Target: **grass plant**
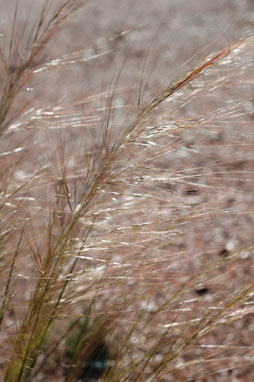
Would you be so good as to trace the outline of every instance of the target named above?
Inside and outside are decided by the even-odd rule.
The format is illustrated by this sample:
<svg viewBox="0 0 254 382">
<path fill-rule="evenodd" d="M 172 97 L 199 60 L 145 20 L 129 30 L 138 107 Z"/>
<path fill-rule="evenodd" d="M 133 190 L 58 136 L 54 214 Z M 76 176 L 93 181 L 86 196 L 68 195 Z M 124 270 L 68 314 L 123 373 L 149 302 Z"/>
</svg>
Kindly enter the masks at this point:
<svg viewBox="0 0 254 382">
<path fill-rule="evenodd" d="M 100 93 L 92 94 L 87 90 L 84 78 L 78 99 L 57 98 L 52 102 L 46 91 L 52 84 L 43 81 L 53 73 L 60 81 L 72 67 L 84 67 L 111 54 L 111 45 L 133 31 L 123 31 L 95 48 L 91 47 L 50 59 L 47 49 L 56 35 L 62 33 L 62 22 L 82 4 L 73 0 L 42 1 L 38 18 L 30 20 L 28 14 L 25 27 L 19 21 L 22 0 L 15 3 L 10 31 L 4 31 L 0 52 L 0 264 L 1 286 L 0 329 L 1 379 L 6 382 L 47 381 L 73 381 L 142 382 L 250 380 L 253 373 L 253 256 L 254 252 L 253 145 L 253 57 L 254 39 L 251 35 L 201 59 L 185 74 L 149 93 L 146 83 L 146 61 L 138 84 L 132 87 L 124 80 L 125 62 L 114 72 L 109 83 L 105 80 Z"/>
</svg>

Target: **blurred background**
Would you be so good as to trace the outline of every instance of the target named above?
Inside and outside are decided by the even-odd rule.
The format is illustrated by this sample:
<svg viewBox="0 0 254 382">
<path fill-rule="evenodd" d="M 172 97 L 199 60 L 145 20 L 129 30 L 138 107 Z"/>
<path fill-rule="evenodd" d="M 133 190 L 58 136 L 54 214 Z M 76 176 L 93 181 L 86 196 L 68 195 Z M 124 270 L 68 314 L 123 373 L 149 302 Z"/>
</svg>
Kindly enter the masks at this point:
<svg viewBox="0 0 254 382">
<path fill-rule="evenodd" d="M 147 81 L 153 94 L 157 87 L 182 75 L 189 67 L 198 62 L 208 53 L 216 51 L 249 34 L 253 31 L 254 12 L 254 2 L 250 0 L 216 0 L 212 1 L 192 0 L 188 1 L 180 0 L 87 0 L 80 3 L 85 5 L 60 27 L 60 31 L 53 36 L 52 43 L 47 48 L 47 59 L 53 59 L 59 56 L 87 48 L 87 55 L 91 57 L 106 51 L 111 51 L 99 59 L 92 60 L 88 65 L 77 65 L 66 67 L 66 75 L 60 80 L 55 72 L 45 78 L 58 88 L 58 98 L 73 98 L 81 95 L 100 92 L 103 88 L 107 88 L 114 75 L 121 71 L 121 84 L 130 86 L 139 82 L 144 69 L 143 78 Z M 18 11 L 17 24 L 22 27 L 26 26 L 26 30 L 28 35 L 45 2 L 41 0 L 35 2 L 31 0 L 18 1 Z M 8 29 L 12 28 L 16 0 L 12 0 L 8 2 L 2 1 L 0 5 L 1 17 L 1 38 L 3 44 Z M 51 89 L 47 88 L 47 96 L 45 101 L 56 100 L 55 88 L 53 85 Z M 52 10 L 59 0 L 53 0 L 49 2 Z M 24 41 L 24 35 L 22 31 L 20 35 Z"/>
</svg>

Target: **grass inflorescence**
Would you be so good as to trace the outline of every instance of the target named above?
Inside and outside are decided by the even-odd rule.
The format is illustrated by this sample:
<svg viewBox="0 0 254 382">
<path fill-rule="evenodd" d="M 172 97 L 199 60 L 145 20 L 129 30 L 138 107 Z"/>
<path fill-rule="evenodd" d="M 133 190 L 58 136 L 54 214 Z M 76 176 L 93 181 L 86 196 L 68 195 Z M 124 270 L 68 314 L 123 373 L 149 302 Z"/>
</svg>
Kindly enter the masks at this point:
<svg viewBox="0 0 254 382">
<path fill-rule="evenodd" d="M 251 375 L 253 344 L 253 243 L 253 162 L 253 57 L 254 37 L 250 35 L 202 59 L 186 73 L 151 93 L 145 84 L 146 64 L 141 63 L 141 80 L 132 87 L 128 76 L 123 78 L 127 63 L 119 61 L 109 83 L 105 74 L 100 92 L 93 94 L 86 86 L 86 79 L 80 78 L 79 97 L 71 99 L 55 92 L 52 101 L 52 83 L 45 81 L 53 75 L 63 82 L 70 68 L 84 68 L 90 73 L 94 61 L 117 55 L 117 48 L 133 30 L 125 30 L 90 47 L 51 58 L 46 49 L 62 31 L 62 24 L 69 15 L 78 10 L 81 2 L 71 0 L 43 1 L 37 19 L 31 17 L 33 6 L 27 7 L 28 15 L 25 24 L 19 21 L 22 5 L 21 0 L 14 7 L 11 28 L 3 31 L 0 49 L 0 245 L 1 303 L 0 307 L 1 363 L 1 379 L 6 382 L 45 381 L 172 381 L 214 381 Z"/>
</svg>

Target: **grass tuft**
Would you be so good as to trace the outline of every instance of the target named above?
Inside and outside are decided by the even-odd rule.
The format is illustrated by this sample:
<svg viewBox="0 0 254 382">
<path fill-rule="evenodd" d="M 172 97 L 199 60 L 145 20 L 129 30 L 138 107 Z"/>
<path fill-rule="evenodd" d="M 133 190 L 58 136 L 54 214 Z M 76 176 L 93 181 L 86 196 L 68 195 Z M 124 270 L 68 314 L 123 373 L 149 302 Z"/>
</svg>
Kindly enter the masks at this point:
<svg viewBox="0 0 254 382">
<path fill-rule="evenodd" d="M 0 372 L 2 380 L 8 382 L 43 381 L 145 381 L 202 380 L 211 381 L 247 373 L 252 368 L 250 353 L 253 349 L 251 340 L 254 290 L 253 275 L 253 204 L 253 144 L 253 107 L 252 82 L 254 37 L 250 35 L 206 57 L 175 81 L 166 84 L 157 92 L 151 93 L 145 81 L 147 62 L 143 63 L 140 82 L 131 86 L 129 79 L 128 60 L 119 60 L 109 82 L 106 73 L 101 90 L 92 94 L 86 87 L 86 78 L 80 78 L 79 96 L 72 99 L 55 94 L 55 101 L 50 101 L 51 74 L 64 82 L 70 70 L 82 69 L 90 75 L 93 65 L 102 59 L 105 67 L 111 54 L 118 56 L 118 48 L 134 30 L 125 30 L 92 46 L 54 58 L 50 57 L 50 47 L 66 18 L 80 7 L 81 2 L 68 0 L 42 1 L 37 18 L 27 16 L 25 27 L 21 21 L 22 0 L 16 2 L 10 30 L 4 31 L 5 38 L 0 47 L 0 273 L 2 282 L 0 313 Z M 27 9 L 32 14 L 32 2 Z M 33 89 L 32 96 L 26 90 Z"/>
</svg>

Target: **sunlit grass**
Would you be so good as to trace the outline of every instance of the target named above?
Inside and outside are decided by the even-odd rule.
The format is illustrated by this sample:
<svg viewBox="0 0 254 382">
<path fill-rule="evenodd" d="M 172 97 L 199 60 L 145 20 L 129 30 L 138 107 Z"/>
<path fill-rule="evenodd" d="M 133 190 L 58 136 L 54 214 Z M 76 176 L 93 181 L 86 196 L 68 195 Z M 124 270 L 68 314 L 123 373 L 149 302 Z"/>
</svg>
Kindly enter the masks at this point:
<svg viewBox="0 0 254 382">
<path fill-rule="evenodd" d="M 190 71 L 149 98 L 144 96 L 142 83 L 132 87 L 121 83 L 124 65 L 113 76 L 107 90 L 94 95 L 85 93 L 78 99 L 66 103 L 56 98 L 55 104 L 38 106 L 40 99 L 19 103 L 23 90 L 33 80 L 40 87 L 39 76 L 53 70 L 64 74 L 63 68 L 97 59 L 110 51 L 102 46 L 92 58 L 89 54 L 90 48 L 49 60 L 37 55 L 53 37 L 53 31 L 78 6 L 74 1 L 44 2 L 38 20 L 32 20 L 30 37 L 21 42 L 18 32 L 19 1 L 13 11 L 14 16 L 8 42 L 1 46 L 0 177 L 0 250 L 2 288 L 0 320 L 1 336 L 2 377 L 4 381 L 77 380 L 90 380 L 93 373 L 105 381 L 165 381 L 204 376 L 211 378 L 222 370 L 232 370 L 233 355 L 244 364 L 249 362 L 243 351 L 254 351 L 246 339 L 239 341 L 238 334 L 251 328 L 243 324 L 253 312 L 253 105 L 253 99 L 250 95 L 253 67 L 253 35 L 206 57 Z M 22 59 L 16 54 L 18 46 L 24 52 Z M 93 369 L 96 362 L 100 365 L 102 371 Z M 101 359 L 95 355 L 101 348 Z"/>
</svg>

